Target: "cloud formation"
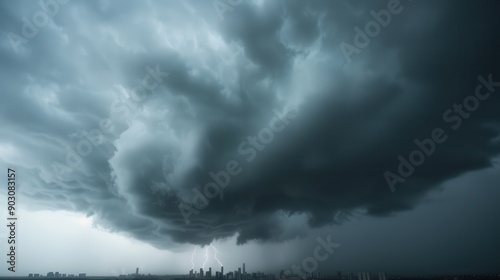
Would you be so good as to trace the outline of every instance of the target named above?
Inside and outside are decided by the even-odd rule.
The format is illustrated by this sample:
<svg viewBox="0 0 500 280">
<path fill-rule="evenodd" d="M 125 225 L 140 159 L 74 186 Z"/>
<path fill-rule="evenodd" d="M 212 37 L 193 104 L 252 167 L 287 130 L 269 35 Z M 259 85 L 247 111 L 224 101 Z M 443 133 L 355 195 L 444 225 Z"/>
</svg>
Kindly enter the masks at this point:
<svg viewBox="0 0 500 280">
<path fill-rule="evenodd" d="M 386 170 L 397 170 L 399 157 L 415 149 L 414 139 L 428 138 L 435 127 L 447 127 L 442 113 L 475 92 L 478 76 L 492 75 L 494 81 L 500 81 L 499 60 L 500 39 L 497 34 L 499 2 L 489 0 L 482 3 L 442 1 L 401 2 L 403 10 L 361 53 L 352 55 L 352 61 L 347 64 L 339 44 L 353 41 L 356 28 L 373 19 L 370 10 L 378 11 L 387 7 L 387 1 L 246 1 L 225 14 L 222 22 L 210 1 L 153 1 L 141 2 L 93 1 L 72 1 L 64 5 L 43 29 L 16 53 L 6 35 L 0 47 L 2 91 L 0 145 L 4 162 L 22 168 L 25 180 L 22 194 L 30 200 L 35 208 L 64 209 L 90 214 L 100 227 L 125 234 L 158 247 L 174 250 L 181 243 L 208 244 L 213 240 L 238 235 L 238 244 L 252 240 L 277 242 L 307 234 L 307 228 L 292 224 L 295 216 L 305 216 L 309 228 L 333 224 L 336 213 L 364 209 L 367 215 L 389 215 L 416 207 L 425 195 L 445 181 L 471 171 L 490 167 L 492 158 L 499 154 L 499 89 L 455 131 L 447 130 L 449 139 L 392 194 L 383 175 Z M 194 188 L 214 180 L 209 173 L 224 170 L 233 159 L 243 171 L 232 178 L 230 184 L 187 224 L 179 208 L 179 204 L 192 202 Z M 296 107 L 296 117 L 261 150 L 256 145 L 254 159 L 238 151 L 239 145 L 268 126 L 275 113 L 287 106 Z M 14 4 L 0 3 L 1 33 L 22 33 L 22 17 L 41 9 L 35 2 L 20 1 Z M 68 154 L 78 150 L 78 143 L 93 129 L 100 129 L 103 137 L 82 160 L 59 178 L 53 167 L 54 161 L 65 165 Z M 170 73 L 141 103 L 133 100 L 132 91 L 148 73 L 147 67 Z"/>
</svg>

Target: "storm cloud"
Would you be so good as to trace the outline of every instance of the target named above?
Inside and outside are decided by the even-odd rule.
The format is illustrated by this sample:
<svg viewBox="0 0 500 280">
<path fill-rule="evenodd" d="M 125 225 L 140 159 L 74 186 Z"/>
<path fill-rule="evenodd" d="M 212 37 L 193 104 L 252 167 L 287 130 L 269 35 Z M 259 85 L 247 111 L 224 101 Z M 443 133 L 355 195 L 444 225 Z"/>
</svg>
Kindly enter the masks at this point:
<svg viewBox="0 0 500 280">
<path fill-rule="evenodd" d="M 335 215 L 361 209 L 369 216 L 390 216 L 415 208 L 429 192 L 446 181 L 475 170 L 491 168 L 493 159 L 499 154 L 500 89 L 495 85 L 490 97 L 466 117 L 454 112 L 447 117 L 461 116 L 460 128 L 452 129 L 457 123 L 444 117 L 445 112 L 475 93 L 481 77 L 500 82 L 499 2 L 400 1 L 401 11 L 358 53 L 352 53 L 348 62 L 340 46 L 343 42 L 355 46 L 356 26 L 362 30 L 375 17 L 369 12 L 387 9 L 388 1 L 244 1 L 219 17 L 211 1 L 74 1 L 59 5 L 59 10 L 34 37 L 14 48 L 9 32 L 23 37 L 23 16 L 32 21 L 32 15 L 43 8 L 34 2 L 1 3 L 1 31 L 5 35 L 0 46 L 2 91 L 0 144 L 1 160 L 20 169 L 25 181 L 22 191 L 33 209 L 61 209 L 80 212 L 93 217 L 97 225 L 112 232 L 119 232 L 161 248 L 176 250 L 183 243 L 206 245 L 214 240 L 235 236 L 239 245 L 250 241 L 279 242 L 308 234 L 308 229 L 336 223 Z M 399 154 L 406 158 L 417 148 L 413 140 L 429 138 L 435 128 L 442 128 L 448 138 L 402 183 L 398 183 L 392 193 L 384 176 L 386 170 L 398 174 Z M 199 209 L 191 204 L 197 187 L 203 193 L 203 187 L 214 180 L 210 173 L 224 171 L 233 160 L 241 170 L 205 208 Z M 283 130 L 272 132 L 272 140 L 262 145 L 263 132 L 283 110 L 295 115 L 287 119 Z M 147 83 L 159 85 L 153 89 L 144 91 L 144 101 L 134 92 L 147 75 L 153 75 Z M 200 212 L 191 215 L 187 224 L 179 205 L 187 205 Z M 306 216 L 306 227 L 294 226 L 293 216 Z M 256 137 L 263 147 L 252 146 L 248 137 Z M 153 73 L 169 73 L 159 80 Z"/>
</svg>

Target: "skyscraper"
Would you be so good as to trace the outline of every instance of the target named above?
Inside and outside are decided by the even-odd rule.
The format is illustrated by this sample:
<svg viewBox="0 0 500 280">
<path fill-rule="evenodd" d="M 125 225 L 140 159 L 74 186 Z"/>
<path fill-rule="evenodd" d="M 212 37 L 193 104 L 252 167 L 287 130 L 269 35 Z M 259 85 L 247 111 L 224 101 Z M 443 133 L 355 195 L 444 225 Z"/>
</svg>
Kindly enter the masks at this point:
<svg viewBox="0 0 500 280">
<path fill-rule="evenodd" d="M 386 280 L 386 274 L 383 272 L 379 273 L 378 274 L 378 279 L 381 280 Z"/>
<path fill-rule="evenodd" d="M 370 280 L 370 275 L 369 273 L 365 273 L 361 272 L 363 273 L 358 273 L 358 279 L 361 280 Z"/>
<path fill-rule="evenodd" d="M 136 276 L 140 275 L 139 274 L 139 268 L 137 266 L 136 271 Z"/>
<path fill-rule="evenodd" d="M 247 280 L 246 270 L 245 267 L 245 263 L 243 263 L 243 271 L 242 280 Z"/>
<path fill-rule="evenodd" d="M 221 266 L 221 276 L 223 279 L 224 275 L 224 268 L 225 267 Z"/>
</svg>

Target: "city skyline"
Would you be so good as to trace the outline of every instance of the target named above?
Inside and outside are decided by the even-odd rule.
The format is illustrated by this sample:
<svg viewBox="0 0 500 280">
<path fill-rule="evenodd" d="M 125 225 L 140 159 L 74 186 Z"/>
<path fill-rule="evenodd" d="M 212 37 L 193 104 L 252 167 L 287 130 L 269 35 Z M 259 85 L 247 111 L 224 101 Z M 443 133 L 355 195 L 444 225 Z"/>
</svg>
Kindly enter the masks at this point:
<svg viewBox="0 0 500 280">
<path fill-rule="evenodd" d="M 203 274 L 203 268 L 200 268 L 199 274 L 192 268 L 188 274 L 182 274 L 175 276 L 170 276 L 176 279 L 188 279 L 192 278 L 199 279 L 231 279 L 240 280 L 263 279 L 276 280 L 283 279 L 324 279 L 373 280 L 402 279 L 411 279 L 419 276 L 415 275 L 388 275 L 384 272 L 344 272 L 338 271 L 333 275 L 325 275 L 318 271 L 302 274 L 298 273 L 286 273 L 283 269 L 276 273 L 266 273 L 259 271 L 246 273 L 246 270 L 242 272 L 241 268 L 245 267 L 245 263 L 236 270 L 224 273 L 224 268 L 220 265 L 220 271 L 216 271 L 216 274 L 210 274 L 211 268 Z M 55 272 L 47 272 L 46 278 L 67 278 L 97 277 L 106 275 L 87 275 L 86 273 L 70 274 Z M 491 275 L 486 274 L 472 275 L 462 275 L 450 274 L 460 280 L 464 277 L 473 277 L 468 279 L 500 279 L 500 273 Z M 148 277 L 156 276 L 147 273 L 143 274 L 139 274 L 139 268 L 136 268 L 135 273 L 123 274 L 117 277 L 125 279 L 135 276 Z M 420 274 L 421 277 L 432 279 L 438 279 L 440 275 L 432 274 Z M 43 274 L 37 273 L 30 273 L 27 278 L 44 278 Z M 172 274 L 165 273 L 164 276 Z M 162 275 L 156 275 L 160 277 Z"/>
<path fill-rule="evenodd" d="M 267 273 L 259 271 L 247 273 L 245 268 L 245 263 L 236 270 L 230 271 L 224 274 L 224 267 L 220 266 L 220 271 L 215 271 L 215 274 L 211 274 L 212 266 L 206 272 L 200 266 L 200 274 L 193 268 L 186 274 L 182 274 L 171 276 L 174 279 L 188 279 L 192 278 L 199 279 L 231 279 L 240 280 L 263 279 L 276 280 L 283 279 L 335 279 L 339 280 L 343 279 L 354 280 L 373 280 L 402 279 L 418 277 L 418 275 L 400 275 L 394 274 L 389 276 L 384 272 L 344 272 L 338 271 L 334 274 L 323 274 L 319 271 L 300 273 L 288 273 L 282 269 L 277 273 Z M 87 275 L 86 273 L 70 274 L 55 272 L 48 272 L 45 278 L 78 278 L 106 276 L 107 275 Z M 464 277 L 473 277 L 469 279 L 500 279 L 500 273 L 496 274 L 463 275 L 455 274 L 450 274 L 450 276 L 459 277 L 456 279 L 461 279 Z M 139 268 L 136 268 L 134 273 L 118 275 L 118 278 L 126 279 L 134 276 L 147 277 L 151 277 L 156 276 L 149 273 L 139 274 Z M 37 273 L 30 273 L 27 278 L 44 278 L 43 274 Z M 418 274 L 422 277 L 430 279 L 434 277 L 439 278 L 439 274 Z M 165 273 L 164 276 L 173 274 Z"/>
</svg>

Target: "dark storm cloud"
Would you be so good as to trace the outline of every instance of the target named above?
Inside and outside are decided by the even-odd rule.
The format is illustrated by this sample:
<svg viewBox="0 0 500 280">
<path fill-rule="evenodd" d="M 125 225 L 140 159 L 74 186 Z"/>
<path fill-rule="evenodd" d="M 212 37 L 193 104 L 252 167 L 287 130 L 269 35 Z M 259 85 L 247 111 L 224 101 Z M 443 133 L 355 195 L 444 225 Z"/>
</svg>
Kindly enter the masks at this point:
<svg viewBox="0 0 500 280">
<path fill-rule="evenodd" d="M 474 92 L 479 74 L 498 80 L 499 49 L 497 2 L 486 1 L 479 4 L 445 1 L 400 2 L 404 8 L 359 55 L 355 53 L 347 66 L 339 46 L 343 41 L 352 44 L 356 26 L 363 28 L 372 18 L 369 12 L 386 8 L 388 1 L 248 1 L 226 13 L 224 21 L 220 20 L 212 5 L 191 1 L 187 7 L 175 1 L 136 3 L 74 1 L 61 8 L 52 25 L 45 28 L 16 55 L 5 36 L 1 49 L 3 86 L 1 148 L 11 150 L 5 161 L 31 171 L 31 187 L 23 190 L 38 206 L 73 210 L 93 215 L 99 225 L 163 248 L 174 248 L 179 243 L 209 244 L 213 240 L 238 234 L 238 242 L 259 241 L 278 241 L 304 235 L 303 230 L 293 229 L 291 235 L 288 216 L 306 214 L 310 228 L 334 223 L 334 214 L 364 207 L 369 215 L 388 215 L 416 207 L 429 190 L 458 175 L 490 166 L 490 160 L 500 151 L 497 141 L 499 116 L 496 112 L 500 99 L 495 92 L 457 131 L 451 131 L 441 115 L 449 108 Z M 406 156 L 416 148 L 413 140 L 427 138 L 436 126 L 445 129 L 450 138 L 392 194 L 383 175 L 386 170 L 397 171 L 399 154 Z M 186 225 L 178 204 L 192 201 L 193 187 L 213 181 L 208 173 L 224 170 L 230 160 L 236 160 L 243 171 L 231 178 L 231 183 Z M 116 127 L 64 180 L 57 180 L 51 165 L 53 161 L 64 162 L 68 145 L 74 149 L 80 140 L 79 131 L 99 128 L 99 121 L 109 117 Z M 298 104 L 295 118 L 248 163 L 249 155 L 237 152 L 240 143 L 267 126 L 277 110 L 281 112 L 286 104 Z M 123 112 L 113 111 L 111 103 L 124 98 L 121 89 L 128 90 L 141 83 L 147 69 L 157 67 L 170 74 L 138 109 L 129 108 L 131 118 L 122 119 Z M 18 4 L 2 10 L 3 34 L 20 31 L 22 24 L 18 16 L 38 9 Z"/>
</svg>

